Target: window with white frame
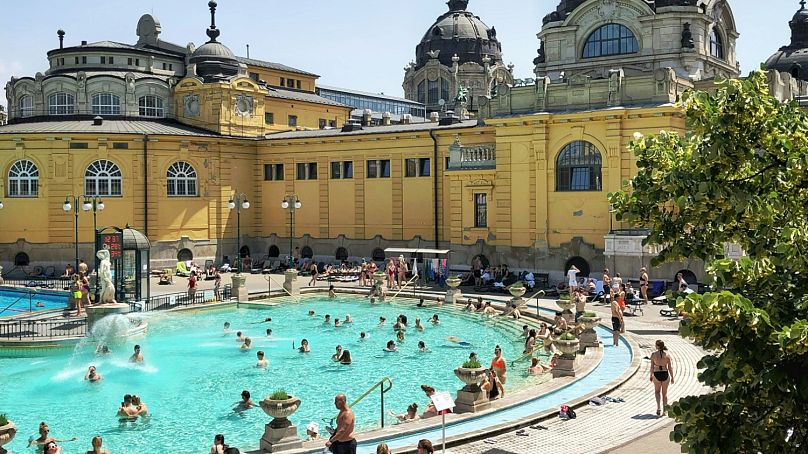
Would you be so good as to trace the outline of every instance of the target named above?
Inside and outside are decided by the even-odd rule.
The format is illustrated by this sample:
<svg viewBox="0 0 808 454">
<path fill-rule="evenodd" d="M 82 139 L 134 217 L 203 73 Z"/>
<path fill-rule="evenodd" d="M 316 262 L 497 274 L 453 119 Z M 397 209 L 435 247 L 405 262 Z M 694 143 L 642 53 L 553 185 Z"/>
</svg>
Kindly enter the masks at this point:
<svg viewBox="0 0 808 454">
<path fill-rule="evenodd" d="M 145 117 L 161 118 L 164 117 L 163 99 L 155 95 L 147 95 L 139 98 L 139 115 Z"/>
<path fill-rule="evenodd" d="M 120 97 L 111 93 L 97 93 L 92 96 L 92 115 L 120 115 L 121 111 L 120 104 Z"/>
<path fill-rule="evenodd" d="M 75 113 L 75 100 L 74 95 L 62 92 L 54 93 L 48 96 L 48 111 L 49 115 L 70 115 Z"/>
<path fill-rule="evenodd" d="M 18 160 L 10 167 L 8 175 L 8 197 L 38 197 L 38 192 L 39 171 L 37 167 L 31 160 Z"/>
<path fill-rule="evenodd" d="M 34 101 L 33 96 L 29 95 L 23 95 L 19 100 L 19 113 L 21 117 L 29 117 L 34 115 Z"/>
<path fill-rule="evenodd" d="M 197 174 L 193 166 L 186 162 L 182 161 L 178 161 L 171 165 L 167 172 L 167 195 L 173 197 L 190 197 L 197 196 Z"/>
<path fill-rule="evenodd" d="M 88 196 L 122 196 L 122 174 L 118 166 L 113 162 L 106 160 L 97 160 L 90 164 L 85 173 L 85 194 Z"/>
</svg>

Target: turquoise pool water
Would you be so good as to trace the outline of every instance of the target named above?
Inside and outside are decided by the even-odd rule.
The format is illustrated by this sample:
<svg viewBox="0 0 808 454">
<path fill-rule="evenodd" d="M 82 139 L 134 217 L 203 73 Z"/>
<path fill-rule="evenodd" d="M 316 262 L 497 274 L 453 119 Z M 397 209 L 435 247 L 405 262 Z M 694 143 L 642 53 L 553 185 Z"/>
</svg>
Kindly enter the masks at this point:
<svg viewBox="0 0 808 454">
<path fill-rule="evenodd" d="M 95 344 L 87 342 L 70 351 L 33 358 L 0 358 L 0 411 L 9 415 L 19 427 L 19 435 L 8 447 L 14 452 L 31 452 L 24 449 L 28 436 L 35 434 L 39 421 L 49 422 L 52 436 L 59 438 L 79 437 L 65 452 L 84 452 L 93 435 L 102 435 L 113 453 L 207 452 L 214 434 L 223 432 L 229 444 L 255 449 L 269 419 L 259 408 L 237 413 L 233 409 L 243 389 L 251 391 L 254 402 L 281 387 L 302 399 L 302 406 L 291 418 L 304 436 L 306 423 L 317 421 L 323 430 L 322 419 L 334 417 L 333 396 L 344 391 L 350 402 L 386 375 L 392 378 L 394 386 L 385 396 L 385 407 L 401 413 L 413 401 L 423 409 L 428 401 L 418 386 L 426 383 L 438 389 L 457 390 L 462 384 L 451 371 L 476 351 L 484 363 L 489 363 L 495 345 L 500 344 L 508 361 L 518 357 L 524 345 L 518 328 L 505 320 L 468 316 L 451 309 L 417 308 L 412 300 L 398 300 L 395 304 L 371 305 L 363 298 L 342 297 L 335 301 L 313 296 L 300 304 L 286 303 L 275 307 L 225 310 L 152 316 L 148 334 L 110 345 L 112 353 L 105 357 L 95 356 Z M 120 424 L 114 414 L 125 393 L 140 395 L 154 414 L 149 420 Z M 365 430 L 380 426 L 380 397 L 377 390 L 356 406 L 358 429 Z M 407 314 L 410 327 L 398 353 L 383 352 L 386 342 L 395 338 L 392 325 L 398 314 Z M 524 362 L 509 372 L 507 389 L 513 391 L 529 386 L 542 378 L 527 377 Z M 344 367 L 329 360 L 337 343 L 351 351 L 355 363 Z M 323 325 L 325 313 L 341 319 L 349 312 L 356 322 L 340 328 Z M 234 333 L 240 329 L 253 339 L 253 349 L 241 352 Z M 135 343 L 140 344 L 146 362 L 141 366 L 126 362 Z M 82 377 L 92 363 L 105 378 L 97 383 L 86 383 Z M 267 370 L 255 368 L 257 350 L 264 350 L 271 364 Z M 305 336 L 313 352 L 304 355 L 293 350 Z M 455 336 L 473 345 L 464 347 L 446 340 L 446 336 Z M 421 318 L 427 330 L 418 333 L 413 327 L 416 316 Z M 422 339 L 433 352 L 421 353 L 416 345 Z M 434 313 L 438 313 L 442 323 L 433 326 L 427 320 Z M 231 334 L 223 334 L 223 322 L 231 322 Z M 388 319 L 384 327 L 378 327 L 380 315 Z M 368 340 L 359 341 L 361 330 L 368 334 Z M 272 337 L 266 337 L 266 328 L 273 329 Z M 306 315 L 310 309 L 318 314 L 313 317 Z M 272 322 L 260 322 L 270 316 Z"/>
<path fill-rule="evenodd" d="M 34 289 L 12 288 L 4 287 L 0 289 L 0 317 L 4 317 L 23 314 L 29 312 L 66 308 L 68 303 L 68 297 L 67 293 L 58 293 L 42 291 Z"/>
</svg>

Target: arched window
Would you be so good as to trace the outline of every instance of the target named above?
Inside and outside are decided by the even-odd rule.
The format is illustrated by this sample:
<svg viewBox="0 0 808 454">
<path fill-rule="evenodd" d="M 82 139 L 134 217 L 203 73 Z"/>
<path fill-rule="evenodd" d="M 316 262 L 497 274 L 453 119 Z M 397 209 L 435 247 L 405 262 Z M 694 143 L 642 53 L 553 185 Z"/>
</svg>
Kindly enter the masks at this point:
<svg viewBox="0 0 808 454">
<path fill-rule="evenodd" d="M 147 95 L 139 98 L 139 115 L 146 117 L 162 118 L 164 115 L 163 101 L 160 97 L 153 95 Z"/>
<path fill-rule="evenodd" d="M 338 260 L 343 261 L 348 259 L 348 253 L 347 249 L 343 247 L 338 247 L 335 253 L 335 258 Z"/>
<path fill-rule="evenodd" d="M 49 115 L 69 115 L 75 113 L 75 100 L 73 95 L 68 93 L 58 92 L 59 93 L 54 93 L 48 96 L 48 109 Z"/>
<path fill-rule="evenodd" d="M 184 249 L 179 250 L 177 256 L 177 261 L 180 262 L 184 262 L 189 260 L 193 260 L 193 254 L 191 250 L 186 248 L 182 248 Z"/>
<path fill-rule="evenodd" d="M 304 258 L 309 259 L 313 257 L 313 252 L 312 248 L 308 246 L 304 246 L 301 250 L 301 258 Z"/>
<path fill-rule="evenodd" d="M 22 117 L 29 117 L 34 115 L 34 101 L 33 96 L 29 95 L 23 95 L 19 100 L 19 115 Z"/>
<path fill-rule="evenodd" d="M 90 164 L 85 173 L 85 194 L 89 196 L 122 196 L 122 174 L 118 166 L 112 162 L 107 160 L 97 160 Z"/>
<path fill-rule="evenodd" d="M 8 177 L 8 197 L 38 197 L 38 191 L 39 172 L 37 167 L 31 160 L 19 160 L 14 163 L 9 170 Z"/>
<path fill-rule="evenodd" d="M 417 96 L 418 102 L 423 104 L 426 103 L 426 82 L 422 80 L 418 85 L 417 88 Z"/>
<path fill-rule="evenodd" d="M 268 252 L 268 257 L 271 258 L 278 258 L 280 255 L 280 251 L 278 247 L 279 246 L 273 245 L 269 247 Z"/>
<path fill-rule="evenodd" d="M 182 197 L 197 196 L 197 174 L 195 170 L 189 163 L 182 161 L 177 161 L 168 168 L 167 175 L 167 195 L 173 197 Z"/>
<path fill-rule="evenodd" d="M 441 78 L 441 99 L 443 99 L 448 102 L 450 94 L 449 93 L 449 82 L 446 78 Z"/>
<path fill-rule="evenodd" d="M 800 79 L 800 67 L 796 66 L 795 66 L 791 69 L 790 73 L 792 77 L 796 79 Z"/>
<path fill-rule="evenodd" d="M 14 261 L 14 265 L 17 266 L 23 267 L 25 266 L 29 266 L 30 262 L 29 256 L 25 253 L 24 252 L 20 252 L 15 255 Z"/>
<path fill-rule="evenodd" d="M 635 53 L 639 51 L 639 46 L 636 38 L 629 28 L 622 25 L 613 23 L 602 26 L 589 35 L 585 43 L 583 51 L 583 58 L 590 58 Z"/>
<path fill-rule="evenodd" d="M 601 191 L 601 172 L 602 160 L 600 151 L 591 143 L 584 141 L 575 141 L 565 146 L 558 155 L 556 166 L 556 191 Z"/>
<path fill-rule="evenodd" d="M 109 93 L 97 93 L 92 96 L 92 115 L 120 115 L 121 111 L 120 104 L 120 99 L 117 95 Z"/>
<path fill-rule="evenodd" d="M 724 50 L 723 41 L 720 33 L 714 28 L 713 28 L 710 34 L 709 40 L 710 42 L 710 55 L 716 58 L 724 60 Z"/>
</svg>

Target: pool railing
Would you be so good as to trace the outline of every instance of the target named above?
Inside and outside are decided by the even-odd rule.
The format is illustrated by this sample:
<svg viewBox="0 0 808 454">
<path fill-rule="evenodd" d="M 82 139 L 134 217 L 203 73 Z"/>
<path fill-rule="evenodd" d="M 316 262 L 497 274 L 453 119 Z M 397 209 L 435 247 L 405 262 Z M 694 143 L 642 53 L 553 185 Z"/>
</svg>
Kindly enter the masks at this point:
<svg viewBox="0 0 808 454">
<path fill-rule="evenodd" d="M 70 278 L 52 278 L 30 277 L 14 279 L 4 278 L 2 285 L 7 286 L 15 287 L 34 288 L 49 289 L 61 291 L 65 291 L 69 290 L 71 283 Z"/>
<path fill-rule="evenodd" d="M 86 319 L 63 320 L 18 320 L 0 321 L 0 341 L 5 340 L 50 339 L 84 337 L 87 333 L 87 324 Z"/>
<path fill-rule="evenodd" d="M 145 301 L 129 301 L 130 308 L 130 312 L 148 312 L 173 309 L 179 307 L 186 307 L 206 304 L 211 301 L 221 302 L 230 300 L 232 295 L 231 287 L 228 283 L 220 289 L 218 297 L 214 294 L 213 290 L 198 290 L 191 298 L 187 292 L 166 294 L 152 297 Z"/>
</svg>

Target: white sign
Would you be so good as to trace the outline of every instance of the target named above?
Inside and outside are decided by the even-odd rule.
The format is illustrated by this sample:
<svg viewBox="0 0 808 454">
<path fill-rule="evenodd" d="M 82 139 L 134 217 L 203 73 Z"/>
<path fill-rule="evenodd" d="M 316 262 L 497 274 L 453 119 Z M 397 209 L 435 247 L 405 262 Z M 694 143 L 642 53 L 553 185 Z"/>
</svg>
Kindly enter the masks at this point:
<svg viewBox="0 0 808 454">
<path fill-rule="evenodd" d="M 450 410 L 454 408 L 455 404 L 449 392 L 436 392 L 431 396 L 431 400 L 435 407 L 438 412 L 446 410 Z"/>
</svg>

